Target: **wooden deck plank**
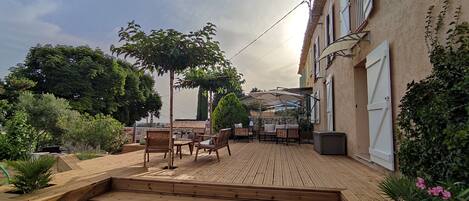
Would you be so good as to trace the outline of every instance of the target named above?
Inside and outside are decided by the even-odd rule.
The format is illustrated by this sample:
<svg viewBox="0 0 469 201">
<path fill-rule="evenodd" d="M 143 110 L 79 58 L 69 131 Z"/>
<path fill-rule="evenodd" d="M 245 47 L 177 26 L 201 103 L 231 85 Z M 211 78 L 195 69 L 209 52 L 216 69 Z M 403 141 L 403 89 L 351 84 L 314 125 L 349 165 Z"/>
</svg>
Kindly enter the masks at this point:
<svg viewBox="0 0 469 201">
<path fill-rule="evenodd" d="M 276 146 L 274 153 L 275 153 L 274 156 L 275 160 L 274 161 L 274 172 L 273 181 L 273 185 L 281 186 L 285 183 L 283 183 L 282 166 L 282 158 L 280 149 L 277 147 Z"/>
<path fill-rule="evenodd" d="M 267 168 L 269 164 L 269 160 L 271 156 L 272 146 L 266 144 L 262 147 L 265 151 L 264 154 L 264 157 L 263 157 L 260 165 L 257 172 L 256 173 L 254 181 L 253 179 L 253 184 L 264 184 L 264 179 L 266 176 L 267 172 Z"/>
<path fill-rule="evenodd" d="M 303 181 L 298 172 L 298 168 L 297 170 L 298 165 L 294 159 L 295 155 L 295 154 L 294 150 L 300 145 L 296 144 L 291 144 L 287 146 L 287 151 L 288 153 L 286 159 L 287 159 L 288 167 L 289 168 L 293 186 L 304 186 L 304 185 Z"/>
<path fill-rule="evenodd" d="M 282 166 L 282 173 L 283 185 L 286 186 L 293 186 L 293 183 L 292 174 L 290 171 L 288 160 L 289 156 L 290 157 L 289 153 L 287 153 L 288 146 L 282 145 L 280 145 L 281 149 L 282 162 L 281 160 Z"/>
</svg>

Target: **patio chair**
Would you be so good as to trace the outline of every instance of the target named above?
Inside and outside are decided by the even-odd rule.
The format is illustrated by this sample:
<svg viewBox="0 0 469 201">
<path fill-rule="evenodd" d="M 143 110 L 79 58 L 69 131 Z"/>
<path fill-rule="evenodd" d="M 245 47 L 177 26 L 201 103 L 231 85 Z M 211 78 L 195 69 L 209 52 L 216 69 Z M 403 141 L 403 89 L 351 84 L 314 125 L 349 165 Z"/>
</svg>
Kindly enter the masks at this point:
<svg viewBox="0 0 469 201">
<path fill-rule="evenodd" d="M 301 138 L 299 132 L 299 125 L 297 124 L 287 124 L 287 129 L 288 135 L 287 140 L 287 144 L 290 139 L 294 139 L 294 140 L 298 141 L 298 144 L 301 144 Z"/>
<path fill-rule="evenodd" d="M 218 149 L 220 149 L 224 147 L 227 147 L 229 155 L 231 156 L 231 154 L 228 141 L 229 141 L 229 137 L 231 133 L 231 128 L 228 128 L 220 130 L 219 134 L 216 136 L 211 137 L 211 139 L 202 141 L 197 145 L 196 153 L 195 157 L 195 161 L 197 161 L 197 160 L 199 149 L 208 149 L 210 155 L 212 151 L 216 151 L 216 154 L 218 162 L 220 161 L 219 156 Z"/>
<path fill-rule="evenodd" d="M 275 125 L 273 124 L 264 124 L 264 130 L 259 133 L 259 141 L 263 140 L 266 141 L 266 138 L 269 137 L 271 138 L 271 140 L 275 137 L 276 133 L 275 132 Z"/>
<path fill-rule="evenodd" d="M 276 124 L 275 126 L 275 130 L 276 142 L 278 145 L 279 140 L 286 141 L 288 135 L 287 135 L 288 133 L 286 127 L 286 125 L 284 124 Z"/>
<path fill-rule="evenodd" d="M 288 146 L 289 141 L 292 139 L 296 140 L 300 145 L 301 143 L 301 142 L 299 134 L 299 129 L 297 124 L 288 124 L 283 128 L 279 128 L 276 133 L 277 135 L 277 144 L 279 140 L 283 140 Z"/>
<path fill-rule="evenodd" d="M 169 143 L 170 131 L 168 130 L 164 130 L 154 131 L 148 130 L 146 133 L 146 142 L 144 154 L 144 167 L 146 167 L 146 163 L 149 162 L 150 154 L 151 153 L 164 153 L 164 157 L 165 159 L 167 154 L 170 150 L 169 147 Z"/>
<path fill-rule="evenodd" d="M 235 140 L 239 140 L 240 137 L 247 137 L 248 141 L 249 143 L 250 141 L 250 137 L 251 139 L 252 132 L 249 131 L 249 128 L 244 128 L 243 129 L 242 124 L 235 124 L 234 137 Z"/>
</svg>

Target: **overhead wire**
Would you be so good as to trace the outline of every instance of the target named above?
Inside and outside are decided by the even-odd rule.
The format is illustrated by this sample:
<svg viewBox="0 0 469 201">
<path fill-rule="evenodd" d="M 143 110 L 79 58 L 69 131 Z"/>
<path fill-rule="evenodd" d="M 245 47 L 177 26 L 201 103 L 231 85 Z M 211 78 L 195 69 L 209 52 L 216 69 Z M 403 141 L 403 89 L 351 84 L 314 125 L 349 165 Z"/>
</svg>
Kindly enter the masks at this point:
<svg viewBox="0 0 469 201">
<path fill-rule="evenodd" d="M 282 21 L 294 11 L 300 6 L 304 3 L 309 3 L 306 1 L 302 1 L 298 4 L 284 15 L 267 29 L 258 36 L 252 41 L 246 45 L 233 55 L 229 60 L 231 60 L 239 55 L 245 50 L 256 42 L 263 36 L 268 32 L 271 30 L 278 24 Z"/>
</svg>

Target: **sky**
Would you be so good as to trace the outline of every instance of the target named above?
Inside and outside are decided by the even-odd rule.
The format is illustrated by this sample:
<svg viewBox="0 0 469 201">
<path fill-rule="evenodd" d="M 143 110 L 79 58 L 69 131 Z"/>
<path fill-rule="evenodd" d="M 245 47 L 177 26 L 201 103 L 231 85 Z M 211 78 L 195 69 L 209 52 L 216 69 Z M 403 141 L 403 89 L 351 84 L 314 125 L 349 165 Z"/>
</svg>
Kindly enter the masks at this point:
<svg viewBox="0 0 469 201">
<path fill-rule="evenodd" d="M 118 42 L 117 31 L 129 21 L 134 20 L 146 30 L 172 28 L 182 32 L 187 32 L 200 29 L 208 22 L 214 23 L 217 27 L 217 34 L 216 38 L 220 43 L 221 48 L 229 58 L 250 42 L 299 3 L 302 0 L 133 0 L 1 0 L 0 6 L 0 78 L 8 74 L 8 69 L 18 63 L 23 62 L 29 48 L 38 44 L 88 45 L 93 48 L 99 48 L 110 55 L 109 46 Z M 244 92 L 248 92 L 254 87 L 262 89 L 273 89 L 277 87 L 298 87 L 298 77 L 297 72 L 302 43 L 307 21 L 308 11 L 306 4 L 303 4 L 263 37 L 232 60 L 233 64 L 243 76 L 247 83 L 243 85 Z M 197 90 L 182 89 L 175 91 L 175 118 L 196 118 Z M 156 77 L 155 89 L 162 97 L 163 105 L 159 121 L 168 123 L 169 105 L 169 81 L 168 76 Z"/>
</svg>

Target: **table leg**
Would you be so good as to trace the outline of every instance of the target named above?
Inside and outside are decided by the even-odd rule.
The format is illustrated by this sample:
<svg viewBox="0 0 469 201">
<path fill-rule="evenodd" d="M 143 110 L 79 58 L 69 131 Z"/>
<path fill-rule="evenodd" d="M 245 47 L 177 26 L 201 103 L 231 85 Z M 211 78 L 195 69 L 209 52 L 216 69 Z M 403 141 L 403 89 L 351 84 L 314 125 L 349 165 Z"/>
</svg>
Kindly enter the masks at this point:
<svg viewBox="0 0 469 201">
<path fill-rule="evenodd" d="M 180 159 L 182 159 L 182 146 L 180 146 L 182 145 L 178 146 Z"/>
<path fill-rule="evenodd" d="M 192 156 L 194 144 L 192 143 L 188 144 L 189 146 L 190 153 Z"/>
</svg>

